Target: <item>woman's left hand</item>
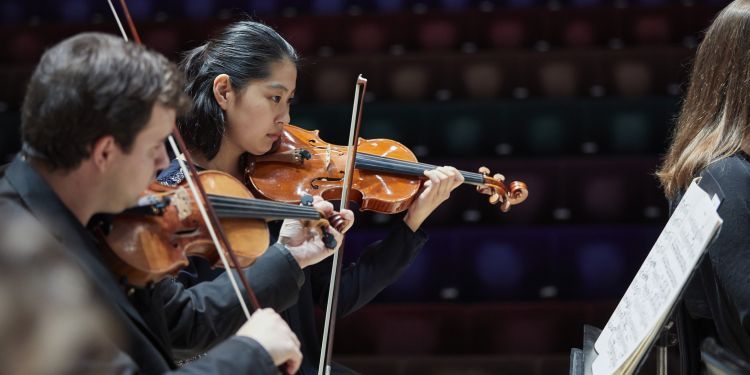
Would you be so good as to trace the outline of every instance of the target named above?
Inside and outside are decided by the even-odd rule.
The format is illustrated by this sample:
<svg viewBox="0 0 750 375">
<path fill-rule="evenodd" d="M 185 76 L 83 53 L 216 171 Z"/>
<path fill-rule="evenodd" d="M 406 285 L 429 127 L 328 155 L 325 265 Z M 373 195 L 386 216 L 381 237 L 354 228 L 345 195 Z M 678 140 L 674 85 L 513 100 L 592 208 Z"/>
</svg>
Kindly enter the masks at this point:
<svg viewBox="0 0 750 375">
<path fill-rule="evenodd" d="M 449 166 L 443 166 L 423 173 L 429 178 L 423 185 L 422 189 L 410 206 L 406 215 L 403 220 L 412 231 L 416 231 L 430 214 L 442 203 L 450 197 L 450 192 L 464 182 L 464 177 L 456 168 Z"/>
</svg>

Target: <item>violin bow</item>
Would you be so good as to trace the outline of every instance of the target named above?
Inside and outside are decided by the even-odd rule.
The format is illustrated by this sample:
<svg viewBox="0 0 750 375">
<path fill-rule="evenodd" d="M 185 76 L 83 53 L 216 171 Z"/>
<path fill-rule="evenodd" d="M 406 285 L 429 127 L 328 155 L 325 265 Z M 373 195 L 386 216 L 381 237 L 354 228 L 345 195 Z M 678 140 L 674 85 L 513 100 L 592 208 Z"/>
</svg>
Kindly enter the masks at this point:
<svg viewBox="0 0 750 375">
<path fill-rule="evenodd" d="M 254 310 L 261 308 L 256 296 L 251 288 L 245 275 L 239 268 L 239 262 L 232 248 L 213 208 L 210 204 L 189 152 L 175 122 L 172 133 L 168 137 L 168 141 L 175 155 L 179 155 L 181 149 L 185 159 L 176 158 L 192 192 L 197 205 L 224 267 L 227 271 L 230 282 L 237 296 L 241 306 L 249 321 L 251 314 L 235 278 L 226 255 L 227 253 L 237 268 L 237 274 L 247 293 L 248 298 Z M 142 41 L 136 29 L 125 0 L 119 0 L 122 9 L 134 40 L 136 44 L 142 45 Z M 107 0 L 114 17 L 124 39 L 128 42 L 128 37 L 111 0 Z"/>
<path fill-rule="evenodd" d="M 330 375 L 331 369 L 330 365 L 331 361 L 339 295 L 340 281 L 343 259 L 344 244 L 343 239 L 338 251 L 333 254 L 333 262 L 329 287 L 325 320 L 318 371 L 318 375 Z M 348 209 L 352 185 L 352 178 L 355 166 L 355 159 L 357 151 L 364 96 L 366 90 L 367 80 L 360 74 L 357 79 L 351 120 L 346 167 L 340 204 L 340 210 Z"/>
</svg>

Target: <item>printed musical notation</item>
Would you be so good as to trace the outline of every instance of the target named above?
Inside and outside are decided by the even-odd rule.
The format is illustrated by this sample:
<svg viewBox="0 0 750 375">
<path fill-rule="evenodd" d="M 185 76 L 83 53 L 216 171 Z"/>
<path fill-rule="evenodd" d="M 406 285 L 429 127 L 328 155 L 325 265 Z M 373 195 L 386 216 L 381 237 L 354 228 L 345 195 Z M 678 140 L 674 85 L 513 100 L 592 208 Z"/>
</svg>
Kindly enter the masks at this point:
<svg viewBox="0 0 750 375">
<path fill-rule="evenodd" d="M 592 374 L 628 374 L 634 372 L 640 358 L 644 355 L 653 339 L 659 332 L 676 300 L 701 256 L 721 224 L 721 219 L 716 212 L 717 202 L 698 186 L 694 180 L 687 191 L 649 253 L 596 342 L 594 347 L 598 355 L 592 366 Z"/>
</svg>

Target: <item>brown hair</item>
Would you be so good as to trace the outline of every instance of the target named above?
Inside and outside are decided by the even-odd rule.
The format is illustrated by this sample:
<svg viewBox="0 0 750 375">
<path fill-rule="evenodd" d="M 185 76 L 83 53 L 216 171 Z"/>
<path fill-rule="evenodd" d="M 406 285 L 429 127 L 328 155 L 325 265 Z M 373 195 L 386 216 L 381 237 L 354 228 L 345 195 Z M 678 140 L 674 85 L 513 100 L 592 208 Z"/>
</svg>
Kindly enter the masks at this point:
<svg viewBox="0 0 750 375">
<path fill-rule="evenodd" d="M 737 153 L 747 141 L 750 124 L 750 0 L 735 0 L 722 10 L 707 31 L 697 51 L 686 96 L 673 133 L 671 146 L 657 174 L 667 197 L 673 200 L 679 192 L 687 188 L 693 178 L 710 164 Z"/>
<path fill-rule="evenodd" d="M 100 33 L 83 33 L 64 40 L 45 52 L 31 77 L 23 103 L 21 132 L 25 150 L 29 156 L 37 158 L 51 168 L 72 169 L 89 156 L 91 146 L 97 139 L 110 134 L 125 152 L 129 151 L 136 136 L 149 120 L 154 104 L 159 103 L 182 113 L 189 109 L 190 99 L 183 92 L 184 78 L 175 65 L 159 54 L 111 35 Z"/>
</svg>

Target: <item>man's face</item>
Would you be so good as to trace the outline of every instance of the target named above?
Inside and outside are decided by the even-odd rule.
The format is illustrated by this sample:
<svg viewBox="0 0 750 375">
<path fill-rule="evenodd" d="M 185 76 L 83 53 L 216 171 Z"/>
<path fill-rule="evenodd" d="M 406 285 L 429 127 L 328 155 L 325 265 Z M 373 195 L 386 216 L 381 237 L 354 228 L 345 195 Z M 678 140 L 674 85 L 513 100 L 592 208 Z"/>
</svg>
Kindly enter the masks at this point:
<svg viewBox="0 0 750 375">
<path fill-rule="evenodd" d="M 107 211 L 111 213 L 118 213 L 136 204 L 140 195 L 156 177 L 157 171 L 168 166 L 169 160 L 165 148 L 165 140 L 171 132 L 176 120 L 176 111 L 157 103 L 153 108 L 151 116 L 146 125 L 137 135 L 129 152 L 125 153 L 118 147 L 117 159 L 113 164 L 113 168 L 108 172 L 109 188 L 111 195 L 111 205 Z"/>
</svg>

